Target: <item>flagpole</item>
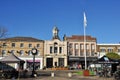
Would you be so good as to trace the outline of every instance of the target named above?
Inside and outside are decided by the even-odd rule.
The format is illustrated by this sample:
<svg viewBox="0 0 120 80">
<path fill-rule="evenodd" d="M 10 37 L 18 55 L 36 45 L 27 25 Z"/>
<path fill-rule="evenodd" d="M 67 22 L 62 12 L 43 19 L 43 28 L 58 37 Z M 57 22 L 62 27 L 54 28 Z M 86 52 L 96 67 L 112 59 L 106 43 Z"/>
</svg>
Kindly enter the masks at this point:
<svg viewBox="0 0 120 80">
<path fill-rule="evenodd" d="M 84 17 L 84 50 L 85 62 L 85 69 L 87 69 L 87 65 L 86 52 L 86 30 L 87 22 L 85 12 L 83 13 Z"/>
<path fill-rule="evenodd" d="M 86 56 L 86 27 L 84 25 L 84 50 L 85 62 L 85 69 L 87 69 L 87 65 Z"/>
</svg>

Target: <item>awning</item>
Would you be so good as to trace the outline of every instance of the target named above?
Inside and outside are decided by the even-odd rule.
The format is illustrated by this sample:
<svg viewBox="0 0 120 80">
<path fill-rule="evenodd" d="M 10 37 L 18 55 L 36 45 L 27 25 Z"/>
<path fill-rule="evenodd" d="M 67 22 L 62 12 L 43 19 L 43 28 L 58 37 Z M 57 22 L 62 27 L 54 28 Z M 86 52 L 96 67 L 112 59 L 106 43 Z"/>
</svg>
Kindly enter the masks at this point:
<svg viewBox="0 0 120 80">
<path fill-rule="evenodd" d="M 33 60 L 27 60 L 27 62 L 33 62 Z M 40 62 L 40 60 L 35 60 L 35 62 Z"/>
<path fill-rule="evenodd" d="M 118 64 L 119 62 L 119 60 L 112 59 L 108 57 L 105 55 L 99 59 L 95 61 L 94 62 L 94 63 L 103 64 Z"/>
</svg>

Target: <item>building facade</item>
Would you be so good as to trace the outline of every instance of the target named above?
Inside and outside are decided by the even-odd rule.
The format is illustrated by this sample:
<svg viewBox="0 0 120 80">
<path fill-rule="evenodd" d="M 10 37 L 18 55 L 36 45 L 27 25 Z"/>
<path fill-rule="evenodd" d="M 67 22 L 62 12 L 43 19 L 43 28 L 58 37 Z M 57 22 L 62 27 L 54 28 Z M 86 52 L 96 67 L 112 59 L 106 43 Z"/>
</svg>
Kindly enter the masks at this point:
<svg viewBox="0 0 120 80">
<path fill-rule="evenodd" d="M 84 45 L 84 36 L 74 35 L 70 37 L 65 37 L 65 41 L 69 42 L 68 43 L 67 46 L 68 44 L 68 62 L 69 64 L 68 65 L 73 68 L 78 69 L 76 68 L 80 68 L 84 69 L 85 64 L 85 60 Z M 96 49 L 97 51 L 96 44 L 97 46 L 96 39 L 96 38 L 90 36 L 86 36 L 86 44 L 85 42 L 86 47 L 86 51 L 87 63 L 87 67 L 92 61 L 97 60 L 97 56 L 96 51 L 97 53 Z"/>
<path fill-rule="evenodd" d="M 120 44 L 97 44 L 97 52 L 99 55 L 98 56 L 99 58 L 107 54 L 108 53 L 112 53 L 110 52 L 116 53 L 120 55 Z"/>
<path fill-rule="evenodd" d="M 52 39 L 50 40 L 41 40 L 30 37 L 11 37 L 13 38 L 0 39 L 0 59 L 6 56 L 10 56 L 8 55 L 13 54 L 15 55 L 21 59 L 25 61 L 25 63 L 22 68 L 23 69 L 27 69 L 32 70 L 33 62 L 33 56 L 31 51 L 33 47 L 37 48 L 38 51 L 36 56 L 35 57 L 35 68 L 36 70 L 43 69 L 43 67 L 49 68 L 56 67 L 64 67 L 69 66 L 70 68 L 79 69 L 77 68 L 84 69 L 85 65 L 84 41 L 84 36 L 82 35 L 73 35 L 69 37 L 68 36 L 64 36 L 64 38 L 62 41 L 59 36 L 59 31 L 57 27 L 54 27 L 52 32 L 53 34 Z M 108 53 L 112 52 L 117 53 L 120 55 L 120 44 L 97 44 L 97 40 L 95 37 L 89 36 L 87 34 L 86 38 L 86 42 L 85 44 L 86 48 L 86 52 L 87 66 L 89 66 L 92 62 L 105 55 Z M 17 62 L 14 66 L 16 69 L 18 66 Z"/>
<path fill-rule="evenodd" d="M 30 37 L 15 37 L 11 38 L 1 39 L 0 42 L 1 46 L 0 51 L 1 58 L 2 58 L 11 54 L 14 54 L 15 55 L 21 59 L 25 61 L 25 63 L 22 68 L 23 69 L 27 69 L 32 70 L 33 60 L 33 56 L 31 52 L 32 48 L 35 48 L 33 47 L 37 48 L 38 52 L 35 59 L 35 64 L 36 70 L 38 69 L 42 69 L 43 67 L 43 57 L 44 53 L 43 55 L 44 51 L 44 41 L 42 40 L 37 39 Z M 16 69 L 18 64 L 17 65 L 17 62 L 14 66 Z"/>
<path fill-rule="evenodd" d="M 58 28 L 56 27 L 54 27 L 53 30 L 53 35 L 52 40 L 46 41 L 45 40 L 44 47 L 44 65 L 46 68 L 59 67 L 63 67 L 67 66 L 67 42 L 65 41 L 61 41 L 58 34 L 59 32 Z"/>
</svg>

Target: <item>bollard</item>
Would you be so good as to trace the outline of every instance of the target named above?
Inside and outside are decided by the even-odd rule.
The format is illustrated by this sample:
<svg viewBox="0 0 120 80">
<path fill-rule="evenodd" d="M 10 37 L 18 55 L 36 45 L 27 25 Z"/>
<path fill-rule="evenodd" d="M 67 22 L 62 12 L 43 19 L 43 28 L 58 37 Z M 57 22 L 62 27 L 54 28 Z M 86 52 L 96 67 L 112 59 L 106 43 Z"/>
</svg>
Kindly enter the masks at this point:
<svg viewBox="0 0 120 80">
<path fill-rule="evenodd" d="M 51 72 L 51 77 L 54 77 L 54 72 Z"/>
<path fill-rule="evenodd" d="M 70 73 L 72 72 L 68 73 L 68 77 L 72 77 L 72 73 Z"/>
</svg>

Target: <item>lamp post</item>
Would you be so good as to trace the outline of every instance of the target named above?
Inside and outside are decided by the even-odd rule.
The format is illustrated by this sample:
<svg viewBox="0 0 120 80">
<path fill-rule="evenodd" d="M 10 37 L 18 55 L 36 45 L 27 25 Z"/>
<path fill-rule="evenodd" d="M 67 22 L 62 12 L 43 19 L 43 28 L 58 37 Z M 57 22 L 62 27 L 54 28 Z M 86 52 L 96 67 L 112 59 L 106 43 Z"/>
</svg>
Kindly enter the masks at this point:
<svg viewBox="0 0 120 80">
<path fill-rule="evenodd" d="M 35 55 L 37 54 L 37 50 L 38 49 L 34 48 L 31 50 L 33 57 L 33 68 L 31 77 L 35 77 L 36 73 L 35 72 Z"/>
</svg>

